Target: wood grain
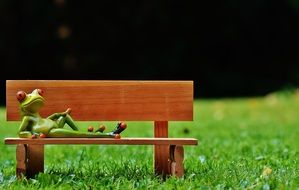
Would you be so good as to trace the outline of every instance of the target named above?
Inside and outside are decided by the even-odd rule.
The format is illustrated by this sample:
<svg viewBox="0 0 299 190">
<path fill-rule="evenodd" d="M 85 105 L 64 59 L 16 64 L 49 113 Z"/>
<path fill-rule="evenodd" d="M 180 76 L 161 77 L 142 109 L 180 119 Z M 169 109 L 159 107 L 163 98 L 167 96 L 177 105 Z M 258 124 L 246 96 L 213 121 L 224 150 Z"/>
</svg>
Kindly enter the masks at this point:
<svg viewBox="0 0 299 190">
<path fill-rule="evenodd" d="M 16 176 L 19 178 L 23 177 L 21 176 L 26 176 L 27 162 L 27 154 L 26 145 L 22 144 L 18 144 L 16 147 Z"/>
<path fill-rule="evenodd" d="M 27 145 L 27 164 L 26 177 L 31 178 L 38 174 L 39 173 L 44 171 L 44 145 L 36 145 L 30 144 L 32 145 Z"/>
<path fill-rule="evenodd" d="M 155 145 L 154 148 L 154 160 L 153 158 L 154 164 L 154 170 L 157 175 L 160 175 L 165 176 L 170 174 L 169 167 L 168 168 L 169 149 L 169 145 Z M 155 121 L 154 124 L 154 137 L 157 138 L 167 138 L 168 136 L 168 122 L 166 121 Z"/>
<path fill-rule="evenodd" d="M 123 138 L 119 139 L 101 138 L 48 138 L 38 139 L 18 138 L 5 138 L 5 144 L 23 144 L 36 145 L 57 144 L 97 144 L 118 145 L 122 145 L 120 144 L 129 145 L 172 145 L 170 144 L 177 145 L 196 145 L 198 144 L 198 140 L 194 138 Z"/>
<path fill-rule="evenodd" d="M 45 91 L 45 105 L 40 114 L 44 117 L 56 112 L 64 112 L 68 107 L 72 109 L 72 116 L 75 120 L 90 121 L 107 120 L 160 121 L 189 121 L 193 120 L 193 81 L 85 81 L 63 80 L 59 81 L 55 80 L 6 80 L 6 97 L 7 121 L 19 120 L 19 111 L 18 102 L 16 99 L 16 93 L 21 90 L 30 93 L 35 89 L 39 88 Z"/>
<path fill-rule="evenodd" d="M 105 138 L 43 138 L 39 139 L 17 138 L 5 138 L 5 144 L 21 144 L 36 145 L 57 144 L 97 144 L 118 145 L 122 145 L 120 144 L 127 145 L 196 145 L 198 144 L 198 140 L 194 138 L 123 138 L 119 139 Z"/>
</svg>

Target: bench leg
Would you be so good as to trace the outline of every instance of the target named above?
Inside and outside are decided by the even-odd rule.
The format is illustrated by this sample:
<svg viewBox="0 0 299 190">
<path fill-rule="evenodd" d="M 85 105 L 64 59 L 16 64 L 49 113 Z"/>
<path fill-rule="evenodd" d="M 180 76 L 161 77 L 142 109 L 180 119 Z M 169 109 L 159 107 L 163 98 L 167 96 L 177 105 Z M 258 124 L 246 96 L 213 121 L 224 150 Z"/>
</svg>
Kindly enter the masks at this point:
<svg viewBox="0 0 299 190">
<path fill-rule="evenodd" d="M 33 177 L 40 172 L 44 172 L 44 145 L 27 145 L 27 169 L 26 176 L 29 178 Z"/>
<path fill-rule="evenodd" d="M 169 154 L 170 162 L 170 169 L 171 175 L 178 177 L 182 177 L 184 174 L 184 168 L 183 164 L 184 156 L 184 151 L 183 146 L 170 145 L 170 156 Z"/>
<path fill-rule="evenodd" d="M 26 176 L 27 178 L 31 178 L 33 177 L 40 172 L 44 172 L 44 145 L 30 145 L 18 144 L 16 150 L 16 158 L 17 162 L 16 173 L 17 177 L 21 179 L 22 175 Z"/>
<path fill-rule="evenodd" d="M 167 145 L 154 145 L 154 170 L 156 175 L 160 175 L 164 177 L 170 174 L 169 165 L 169 146 Z M 168 137 L 168 122 L 166 121 L 155 121 L 154 124 L 154 136 L 160 138 L 165 137 L 163 138 Z"/>
<path fill-rule="evenodd" d="M 18 144 L 16 148 L 16 176 L 19 178 L 23 177 L 21 176 L 26 176 L 27 160 L 26 154 L 27 156 L 26 149 L 27 149 L 26 145 L 22 144 Z"/>
</svg>

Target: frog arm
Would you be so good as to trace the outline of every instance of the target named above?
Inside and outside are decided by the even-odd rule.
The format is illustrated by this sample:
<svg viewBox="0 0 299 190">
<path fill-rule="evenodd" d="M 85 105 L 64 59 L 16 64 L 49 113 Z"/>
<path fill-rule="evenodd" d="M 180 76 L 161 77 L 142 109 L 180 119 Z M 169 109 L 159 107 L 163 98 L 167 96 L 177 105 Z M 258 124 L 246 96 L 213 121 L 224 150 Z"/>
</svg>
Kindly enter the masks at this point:
<svg viewBox="0 0 299 190">
<path fill-rule="evenodd" d="M 62 116 L 64 117 L 71 112 L 71 110 L 69 107 L 65 112 L 59 113 L 55 113 L 47 117 L 47 119 L 49 119 L 53 120 L 57 119 Z"/>
<path fill-rule="evenodd" d="M 49 119 L 54 120 L 60 117 L 62 115 L 59 113 L 55 113 L 51 115 L 46 118 Z"/>
<path fill-rule="evenodd" d="M 31 135 L 31 131 L 27 131 L 29 130 L 27 128 L 31 120 L 32 120 L 31 117 L 26 116 L 24 117 L 23 118 L 21 124 L 19 128 L 19 130 L 18 134 L 20 138 L 30 138 L 32 134 Z"/>
</svg>

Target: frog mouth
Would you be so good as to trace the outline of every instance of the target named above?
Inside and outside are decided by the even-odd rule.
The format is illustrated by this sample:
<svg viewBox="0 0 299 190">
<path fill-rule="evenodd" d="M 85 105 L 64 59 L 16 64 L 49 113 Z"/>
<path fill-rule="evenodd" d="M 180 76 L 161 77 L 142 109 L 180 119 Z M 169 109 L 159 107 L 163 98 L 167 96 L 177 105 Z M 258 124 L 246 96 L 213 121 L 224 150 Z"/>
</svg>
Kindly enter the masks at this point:
<svg viewBox="0 0 299 190">
<path fill-rule="evenodd" d="M 27 107 L 34 104 L 42 106 L 44 103 L 44 99 L 42 98 L 38 98 L 34 99 L 34 100 L 29 102 L 29 103 L 23 105 L 24 108 L 28 108 Z"/>
</svg>

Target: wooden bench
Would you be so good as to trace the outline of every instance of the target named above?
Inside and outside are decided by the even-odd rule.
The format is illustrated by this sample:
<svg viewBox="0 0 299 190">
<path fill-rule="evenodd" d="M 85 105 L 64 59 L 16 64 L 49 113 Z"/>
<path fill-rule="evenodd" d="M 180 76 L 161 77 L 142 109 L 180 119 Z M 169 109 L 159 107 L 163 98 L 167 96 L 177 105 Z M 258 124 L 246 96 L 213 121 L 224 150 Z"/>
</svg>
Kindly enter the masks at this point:
<svg viewBox="0 0 299 190">
<path fill-rule="evenodd" d="M 18 177 L 22 176 L 31 177 L 44 170 L 44 145 L 51 144 L 81 144 L 134 145 L 154 145 L 154 169 L 156 174 L 165 176 L 170 175 L 174 175 L 180 177 L 184 174 L 183 161 L 184 154 L 183 145 L 197 145 L 197 139 L 191 138 L 168 138 L 168 121 L 193 121 L 193 81 L 78 81 L 68 80 L 64 81 L 42 80 L 8 80 L 6 83 L 6 97 L 7 121 L 16 121 L 20 120 L 18 104 L 15 95 L 17 91 L 22 90 L 26 92 L 30 92 L 34 89 L 39 88 L 45 91 L 46 106 L 42 109 L 41 115 L 44 117 L 53 113 L 63 111 L 68 107 L 72 108 L 72 117 L 78 121 L 154 121 L 154 138 L 123 138 L 119 139 L 99 138 L 48 138 L 40 139 L 6 138 L 4 144 L 13 144 L 17 145 L 16 152 L 16 161 L 17 159 L 16 173 Z M 129 126 L 127 132 L 131 131 Z"/>
</svg>

